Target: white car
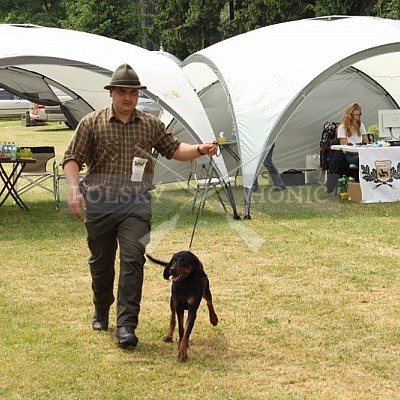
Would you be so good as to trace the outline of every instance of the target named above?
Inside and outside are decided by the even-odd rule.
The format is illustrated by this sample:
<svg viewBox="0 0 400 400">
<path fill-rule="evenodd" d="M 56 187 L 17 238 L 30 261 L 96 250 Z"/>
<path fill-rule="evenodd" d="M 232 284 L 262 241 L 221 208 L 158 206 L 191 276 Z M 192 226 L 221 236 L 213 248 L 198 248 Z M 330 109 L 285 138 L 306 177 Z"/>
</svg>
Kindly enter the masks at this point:
<svg viewBox="0 0 400 400">
<path fill-rule="evenodd" d="M 149 113 L 157 117 L 161 117 L 162 111 L 162 107 L 146 95 L 144 93 L 140 92 L 137 107 L 138 110 L 144 111 Z"/>
<path fill-rule="evenodd" d="M 54 121 L 63 122 L 67 123 L 67 120 L 61 109 L 59 105 L 53 106 L 46 106 L 38 104 L 31 102 L 29 111 L 30 113 L 30 119 L 37 122 L 49 122 Z M 57 88 L 52 87 L 53 92 L 55 93 L 61 102 L 65 102 L 72 99 L 66 94 L 62 91 Z"/>
<path fill-rule="evenodd" d="M 15 95 L 9 92 L 2 88 L 0 88 L 0 117 L 5 118 L 9 118 L 16 117 L 20 118 L 22 114 L 24 114 L 29 110 L 30 106 L 30 102 Z"/>
<path fill-rule="evenodd" d="M 60 106 L 47 106 L 41 105 L 34 103 L 30 103 L 30 119 L 39 122 L 48 122 L 53 121 L 66 122 L 67 120 L 65 116 L 61 110 Z"/>
</svg>

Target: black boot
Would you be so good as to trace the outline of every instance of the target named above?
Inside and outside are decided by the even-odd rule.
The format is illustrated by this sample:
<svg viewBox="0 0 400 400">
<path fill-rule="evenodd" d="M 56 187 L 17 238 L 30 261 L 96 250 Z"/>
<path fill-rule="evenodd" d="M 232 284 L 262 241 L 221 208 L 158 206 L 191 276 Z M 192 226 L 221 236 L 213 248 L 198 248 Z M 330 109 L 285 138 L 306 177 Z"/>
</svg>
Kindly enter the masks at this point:
<svg viewBox="0 0 400 400">
<path fill-rule="evenodd" d="M 121 347 L 136 347 L 138 342 L 138 339 L 135 334 L 135 330 L 134 327 L 130 326 L 124 326 L 120 327 L 117 327 L 116 334 L 116 343 Z"/>
<path fill-rule="evenodd" d="M 92 328 L 95 330 L 102 330 L 106 331 L 108 329 L 109 319 L 109 308 L 105 309 L 102 309 L 98 308 L 100 309 L 95 309 L 95 310 L 92 321 Z"/>
</svg>

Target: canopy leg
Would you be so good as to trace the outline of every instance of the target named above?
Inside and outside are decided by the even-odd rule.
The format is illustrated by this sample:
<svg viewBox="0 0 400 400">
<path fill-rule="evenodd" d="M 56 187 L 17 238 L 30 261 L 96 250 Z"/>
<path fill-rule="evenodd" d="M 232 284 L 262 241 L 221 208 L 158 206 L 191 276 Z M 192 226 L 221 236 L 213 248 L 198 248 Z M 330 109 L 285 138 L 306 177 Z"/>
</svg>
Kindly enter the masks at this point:
<svg viewBox="0 0 400 400">
<path fill-rule="evenodd" d="M 245 187 L 244 190 L 244 194 L 245 194 L 244 198 L 245 212 L 244 219 L 250 220 L 251 218 L 250 212 L 250 208 L 252 193 L 252 188 L 249 188 Z"/>
</svg>

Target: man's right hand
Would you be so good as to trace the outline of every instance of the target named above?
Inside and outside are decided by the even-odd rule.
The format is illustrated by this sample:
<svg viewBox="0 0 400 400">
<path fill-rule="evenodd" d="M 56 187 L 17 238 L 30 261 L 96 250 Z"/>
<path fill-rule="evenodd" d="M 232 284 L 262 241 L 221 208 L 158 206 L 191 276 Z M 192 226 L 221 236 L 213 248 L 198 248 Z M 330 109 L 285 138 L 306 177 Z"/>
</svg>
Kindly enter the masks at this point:
<svg viewBox="0 0 400 400">
<path fill-rule="evenodd" d="M 70 160 L 65 163 L 64 168 L 68 191 L 68 206 L 74 216 L 79 219 L 82 219 L 84 215 L 83 211 L 85 211 L 86 207 L 86 203 L 84 198 L 81 193 L 79 187 L 79 167 L 78 163 L 74 160 Z"/>
<path fill-rule="evenodd" d="M 86 203 L 84 198 L 79 189 L 79 187 L 72 187 L 68 189 L 68 206 L 73 215 L 78 219 L 83 219 L 84 215 L 84 211 L 86 210 Z"/>
</svg>

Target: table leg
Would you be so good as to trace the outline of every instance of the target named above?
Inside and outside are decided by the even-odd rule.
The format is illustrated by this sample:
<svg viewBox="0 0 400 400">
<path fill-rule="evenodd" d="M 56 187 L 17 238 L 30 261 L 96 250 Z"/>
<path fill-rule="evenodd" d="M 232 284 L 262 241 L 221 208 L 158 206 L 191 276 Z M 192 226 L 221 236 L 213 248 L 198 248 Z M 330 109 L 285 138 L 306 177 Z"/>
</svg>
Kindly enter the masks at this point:
<svg viewBox="0 0 400 400">
<path fill-rule="evenodd" d="M 0 202 L 1 207 L 10 195 L 17 205 L 22 209 L 28 210 L 28 208 L 21 198 L 17 192 L 16 188 L 16 184 L 26 164 L 24 163 L 15 163 L 10 174 L 7 173 L 2 164 L 0 164 L 0 175 L 4 185 L 3 189 L 0 192 L 0 199 L 3 194 L 6 190 L 6 194 Z"/>
<path fill-rule="evenodd" d="M 231 149 L 229 145 L 225 146 L 222 148 L 225 149 L 235 160 L 235 161 L 239 162 L 240 160 L 240 158 L 236 152 Z"/>
</svg>

